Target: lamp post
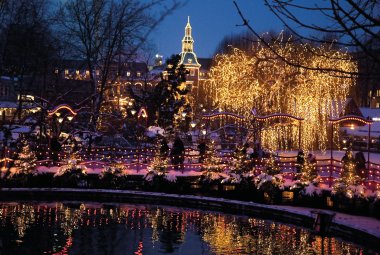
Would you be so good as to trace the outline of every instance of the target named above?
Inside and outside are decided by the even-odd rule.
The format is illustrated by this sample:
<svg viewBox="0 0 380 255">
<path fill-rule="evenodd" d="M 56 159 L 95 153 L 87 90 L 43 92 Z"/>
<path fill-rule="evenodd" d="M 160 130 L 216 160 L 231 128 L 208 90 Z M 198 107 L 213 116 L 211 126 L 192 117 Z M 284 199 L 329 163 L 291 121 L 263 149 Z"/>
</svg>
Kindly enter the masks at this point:
<svg viewBox="0 0 380 255">
<path fill-rule="evenodd" d="M 207 131 L 206 129 L 202 129 L 201 132 L 202 135 L 204 139 L 206 139 Z"/>
<path fill-rule="evenodd" d="M 143 107 L 141 107 L 139 111 L 137 116 L 138 120 L 141 118 L 144 120 L 145 124 L 145 128 L 147 128 L 148 122 L 147 123 L 148 119 L 148 115 L 146 109 Z"/>
<path fill-rule="evenodd" d="M 48 143 L 49 149 L 50 151 L 52 147 L 52 138 L 56 139 L 57 144 L 63 127 L 67 119 L 70 123 L 77 114 L 77 112 L 73 110 L 70 106 L 66 105 L 60 105 L 49 111 L 48 112 L 48 117 L 50 125 L 49 144 Z M 56 120 L 58 123 L 54 122 Z M 54 126 L 52 125 L 55 124 Z M 55 131 L 54 129 L 55 126 Z"/>
</svg>

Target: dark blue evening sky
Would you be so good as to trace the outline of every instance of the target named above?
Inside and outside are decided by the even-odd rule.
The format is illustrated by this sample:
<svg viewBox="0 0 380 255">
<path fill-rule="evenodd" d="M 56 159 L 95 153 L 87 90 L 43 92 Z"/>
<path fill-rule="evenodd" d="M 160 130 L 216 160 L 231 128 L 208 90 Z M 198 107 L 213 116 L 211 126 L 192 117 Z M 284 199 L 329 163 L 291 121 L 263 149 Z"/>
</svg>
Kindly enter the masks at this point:
<svg viewBox="0 0 380 255">
<path fill-rule="evenodd" d="M 193 29 L 193 37 L 195 41 L 194 50 L 198 57 L 211 57 L 213 54 L 218 44 L 224 36 L 244 31 L 242 27 L 235 26 L 242 23 L 234 5 L 232 0 L 189 0 L 185 6 L 177 10 L 170 16 L 165 19 L 158 28 L 151 38 L 152 42 L 156 45 L 158 52 L 166 58 L 175 53 L 180 53 L 181 49 L 181 41 L 184 35 L 184 28 L 187 22 L 187 16 L 190 16 L 190 22 Z M 236 0 L 252 26 L 259 32 L 266 32 L 272 30 L 279 31 L 283 28 L 281 24 L 265 5 L 263 0 Z M 315 19 L 318 17 L 310 17 L 304 16 L 303 19 L 310 22 L 310 19 Z"/>
<path fill-rule="evenodd" d="M 218 44 L 225 35 L 229 35 L 244 30 L 240 27 L 236 27 L 237 24 L 241 24 L 241 20 L 233 4 L 233 0 L 189 0 L 185 6 L 177 10 L 162 23 L 157 30 L 156 40 L 152 38 L 158 49 L 159 53 L 167 57 L 172 54 L 181 52 L 181 41 L 184 35 L 184 28 L 187 22 L 187 16 L 190 16 L 190 22 L 193 29 L 193 37 L 195 41 L 194 49 L 198 57 L 211 57 Z M 275 24 L 280 25 L 274 17 L 270 17 L 270 22 L 268 17 L 269 12 L 261 0 L 240 0 L 238 3 L 247 15 L 250 21 L 259 24 L 266 20 L 265 23 Z M 260 27 L 266 28 L 261 23 Z"/>
</svg>

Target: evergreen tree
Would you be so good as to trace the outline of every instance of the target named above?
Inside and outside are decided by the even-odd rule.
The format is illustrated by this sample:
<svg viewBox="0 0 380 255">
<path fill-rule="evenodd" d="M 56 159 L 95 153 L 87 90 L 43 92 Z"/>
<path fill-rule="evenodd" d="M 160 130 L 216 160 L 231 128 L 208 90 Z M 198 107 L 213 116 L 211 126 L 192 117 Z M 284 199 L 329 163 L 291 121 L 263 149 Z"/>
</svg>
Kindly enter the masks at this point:
<svg viewBox="0 0 380 255">
<path fill-rule="evenodd" d="M 102 171 L 99 177 L 101 181 L 102 186 L 106 188 L 121 188 L 125 182 L 126 174 L 124 174 L 124 170 L 125 168 L 123 164 L 119 162 L 112 162 L 109 166 L 105 166 Z"/>
<path fill-rule="evenodd" d="M 23 145 L 21 151 L 18 155 L 18 160 L 15 161 L 15 166 L 19 168 L 19 173 L 22 173 L 27 174 L 31 173 L 35 170 L 37 158 L 34 152 L 32 151 L 31 150 L 29 145 L 27 141 L 23 139 L 22 144 Z"/>
<path fill-rule="evenodd" d="M 79 164 L 79 159 L 78 161 L 77 156 L 74 152 L 74 154 L 71 154 L 70 158 L 66 160 L 66 164 L 60 167 L 58 171 L 54 174 L 55 179 L 58 183 L 58 185 L 74 187 L 85 187 L 87 186 L 87 182 L 86 178 L 87 174 L 87 169 L 85 165 L 83 165 Z"/>
<path fill-rule="evenodd" d="M 237 147 L 233 155 L 232 165 L 231 168 L 231 172 L 241 175 L 249 172 L 252 170 L 251 163 L 252 162 L 248 159 L 243 147 Z"/>
<path fill-rule="evenodd" d="M 317 177 L 318 176 L 316 168 L 316 164 L 312 163 L 307 160 L 306 160 L 301 167 L 300 181 L 303 183 L 309 183 L 314 181 Z"/>
<path fill-rule="evenodd" d="M 219 173 L 221 173 L 224 169 L 223 170 L 223 165 L 221 164 L 221 160 L 217 155 L 216 146 L 215 148 L 215 143 L 212 139 L 211 142 L 208 143 L 207 148 L 205 155 L 205 158 L 202 164 L 202 179 L 205 181 L 211 181 L 220 179 L 220 177 Z"/>
<path fill-rule="evenodd" d="M 167 60 L 167 67 L 165 71 L 161 76 L 161 81 L 157 85 L 149 101 L 154 104 L 152 107 L 158 113 L 159 117 L 158 121 L 162 123 L 158 124 L 165 127 L 174 123 L 177 121 L 176 116 L 181 116 L 181 112 L 191 112 L 191 107 L 188 99 L 188 95 L 189 90 L 186 84 L 186 76 L 188 72 L 183 65 L 179 65 L 180 57 L 179 55 L 172 55 L 170 59 Z"/>
<path fill-rule="evenodd" d="M 302 189 L 301 194 L 308 195 L 306 196 L 311 196 L 320 195 L 322 190 L 318 188 L 318 186 L 320 179 L 318 178 L 318 174 L 316 166 L 316 163 L 310 162 L 310 160 L 305 160 L 300 167 L 301 172 L 297 174 L 297 180 L 291 189 L 296 188 Z"/>
<path fill-rule="evenodd" d="M 360 185 L 361 179 L 356 172 L 356 165 L 354 160 L 352 151 L 350 149 L 346 154 L 343 159 L 343 167 L 342 172 L 340 178 L 336 179 L 333 188 L 333 193 L 340 193 L 345 195 L 350 198 L 352 198 L 355 196 L 363 196 L 364 194 L 365 186 Z"/>
<path fill-rule="evenodd" d="M 234 150 L 233 158 L 231 162 L 230 170 L 228 178 L 222 181 L 223 182 L 240 183 L 243 179 L 247 180 L 246 178 L 251 176 L 250 174 L 253 169 L 253 167 L 251 163 L 251 160 L 247 158 L 246 151 L 245 153 L 244 147 L 237 147 L 235 151 Z"/>
<path fill-rule="evenodd" d="M 168 161 L 167 157 L 163 157 L 159 154 L 161 153 L 156 153 L 155 157 L 151 163 L 148 168 L 148 172 L 144 177 L 145 181 L 152 182 L 158 179 L 159 181 L 163 181 L 164 179 L 170 182 L 174 182 L 176 181 L 176 177 L 171 175 L 169 177 L 168 172 Z M 159 145 L 158 139 L 156 143 L 156 148 L 159 148 L 160 144 Z"/>
</svg>

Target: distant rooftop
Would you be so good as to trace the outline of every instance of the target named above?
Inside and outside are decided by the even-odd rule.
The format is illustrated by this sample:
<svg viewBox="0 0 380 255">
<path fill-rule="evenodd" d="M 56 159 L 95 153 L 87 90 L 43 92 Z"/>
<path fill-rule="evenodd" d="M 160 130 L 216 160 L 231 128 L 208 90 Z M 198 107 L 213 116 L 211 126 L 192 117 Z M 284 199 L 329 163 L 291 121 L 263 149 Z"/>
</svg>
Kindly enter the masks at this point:
<svg viewBox="0 0 380 255">
<path fill-rule="evenodd" d="M 200 63 L 201 65 L 201 69 L 206 70 L 210 70 L 212 65 L 213 59 L 211 58 L 198 58 L 199 65 Z"/>
</svg>

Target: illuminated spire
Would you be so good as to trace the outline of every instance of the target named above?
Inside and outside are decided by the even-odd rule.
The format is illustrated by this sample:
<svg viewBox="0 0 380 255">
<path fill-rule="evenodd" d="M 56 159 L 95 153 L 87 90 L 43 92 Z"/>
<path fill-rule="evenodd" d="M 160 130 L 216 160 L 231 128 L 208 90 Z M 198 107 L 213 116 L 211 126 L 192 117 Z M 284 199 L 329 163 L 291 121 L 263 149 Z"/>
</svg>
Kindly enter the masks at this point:
<svg viewBox="0 0 380 255">
<path fill-rule="evenodd" d="M 185 34 L 182 40 L 182 46 L 181 59 L 180 64 L 190 65 L 199 67 L 200 65 L 198 62 L 193 46 L 194 45 L 194 41 L 191 34 L 192 32 L 192 28 L 190 24 L 190 18 L 188 15 L 187 25 L 186 23 L 185 30 Z"/>
<path fill-rule="evenodd" d="M 182 41 L 182 52 L 193 52 L 193 47 L 194 41 L 191 34 L 192 29 L 190 23 L 190 18 L 188 15 L 188 21 L 185 28 L 185 35 Z"/>
</svg>

